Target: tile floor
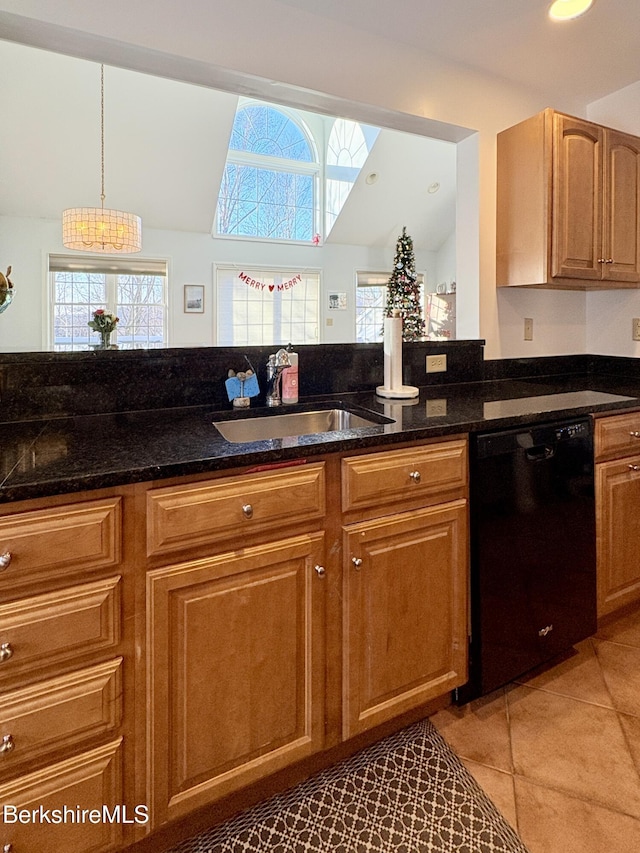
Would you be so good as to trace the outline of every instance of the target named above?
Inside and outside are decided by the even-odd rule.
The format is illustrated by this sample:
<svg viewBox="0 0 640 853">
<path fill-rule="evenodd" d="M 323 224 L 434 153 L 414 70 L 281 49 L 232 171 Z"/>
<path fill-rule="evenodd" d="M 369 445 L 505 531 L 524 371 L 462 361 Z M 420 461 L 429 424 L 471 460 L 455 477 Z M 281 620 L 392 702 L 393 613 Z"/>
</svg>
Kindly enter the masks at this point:
<svg viewBox="0 0 640 853">
<path fill-rule="evenodd" d="M 512 684 L 462 708 L 447 708 L 430 718 L 434 724 L 522 839 L 531 853 L 638 853 L 640 849 L 640 609 L 605 626 L 594 637 L 576 646 L 576 653 L 551 668 L 537 670 Z"/>
</svg>

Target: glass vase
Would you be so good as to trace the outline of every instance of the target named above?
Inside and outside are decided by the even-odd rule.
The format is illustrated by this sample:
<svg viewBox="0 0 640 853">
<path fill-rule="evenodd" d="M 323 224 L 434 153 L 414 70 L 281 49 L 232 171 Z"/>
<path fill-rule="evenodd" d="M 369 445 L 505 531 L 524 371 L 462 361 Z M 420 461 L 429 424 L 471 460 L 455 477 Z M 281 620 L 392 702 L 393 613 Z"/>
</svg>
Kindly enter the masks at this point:
<svg viewBox="0 0 640 853">
<path fill-rule="evenodd" d="M 110 346 L 110 340 L 112 332 L 105 330 L 100 331 L 101 340 L 99 346 L 100 349 L 108 349 Z"/>
</svg>

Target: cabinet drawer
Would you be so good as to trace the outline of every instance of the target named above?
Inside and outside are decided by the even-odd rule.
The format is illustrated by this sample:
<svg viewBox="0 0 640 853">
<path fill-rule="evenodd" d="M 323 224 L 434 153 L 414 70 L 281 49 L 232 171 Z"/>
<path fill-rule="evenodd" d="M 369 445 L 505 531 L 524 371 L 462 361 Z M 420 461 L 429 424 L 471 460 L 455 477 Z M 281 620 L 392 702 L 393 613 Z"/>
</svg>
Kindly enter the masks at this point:
<svg viewBox="0 0 640 853">
<path fill-rule="evenodd" d="M 640 411 L 631 413 L 595 419 L 595 451 L 597 459 L 606 458 L 610 459 L 640 453 Z"/>
<path fill-rule="evenodd" d="M 76 570 L 87 570 L 118 565 L 121 558 L 121 516 L 120 497 L 34 511 L 13 514 L 0 517 L 0 553 L 4 565 L 0 573 L 0 584 L 29 583 L 48 579 L 62 572 L 66 575 Z"/>
<path fill-rule="evenodd" d="M 53 752 L 71 748 L 91 738 L 115 731 L 120 723 L 122 714 L 121 657 L 99 665 L 40 682 L 23 689 L 4 693 L 0 698 L 0 773 L 28 762 L 38 760 Z"/>
<path fill-rule="evenodd" d="M 342 462 L 342 511 L 379 507 L 389 504 L 402 504 L 419 505 L 422 500 L 438 494 L 467 487 L 467 444 L 464 439 L 435 444 L 346 458 Z"/>
<path fill-rule="evenodd" d="M 116 806 L 122 803 L 122 773 L 119 740 L 0 786 L 0 801 L 3 805 L 3 822 L 0 826 L 0 849 L 10 849 L 18 853 L 32 853 L 52 850 L 79 853 L 96 853 L 116 849 L 122 842 L 122 821 L 103 819 L 105 806 L 112 815 Z M 99 810 L 93 817 L 95 823 L 90 820 L 89 810 Z M 20 810 L 29 810 L 21 816 L 21 822 L 16 818 Z M 127 818 L 134 819 L 130 811 Z"/>
<path fill-rule="evenodd" d="M 147 552 L 149 556 L 169 553 L 185 549 L 232 539 L 235 547 L 241 547 L 245 537 L 257 532 L 276 531 L 282 524 L 289 528 L 295 523 L 323 518 L 325 511 L 325 482 L 324 463 L 317 463 L 286 470 L 243 475 L 192 485 L 160 489 L 149 492 L 147 498 Z"/>
<path fill-rule="evenodd" d="M 78 656 L 115 647 L 120 639 L 120 577 L 114 577 L 92 583 L 80 585 L 0 605 L 0 677 L 30 669 L 71 660 Z"/>
</svg>

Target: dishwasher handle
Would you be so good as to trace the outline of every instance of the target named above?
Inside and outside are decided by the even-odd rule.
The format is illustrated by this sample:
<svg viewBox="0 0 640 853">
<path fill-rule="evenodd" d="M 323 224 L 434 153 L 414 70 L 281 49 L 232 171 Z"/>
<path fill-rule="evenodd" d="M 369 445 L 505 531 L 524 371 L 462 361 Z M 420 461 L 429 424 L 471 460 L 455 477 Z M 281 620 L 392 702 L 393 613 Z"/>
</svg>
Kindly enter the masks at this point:
<svg viewBox="0 0 640 853">
<path fill-rule="evenodd" d="M 555 455 L 555 447 L 547 445 L 536 445 L 525 450 L 525 456 L 528 461 L 537 462 L 552 459 Z"/>
</svg>

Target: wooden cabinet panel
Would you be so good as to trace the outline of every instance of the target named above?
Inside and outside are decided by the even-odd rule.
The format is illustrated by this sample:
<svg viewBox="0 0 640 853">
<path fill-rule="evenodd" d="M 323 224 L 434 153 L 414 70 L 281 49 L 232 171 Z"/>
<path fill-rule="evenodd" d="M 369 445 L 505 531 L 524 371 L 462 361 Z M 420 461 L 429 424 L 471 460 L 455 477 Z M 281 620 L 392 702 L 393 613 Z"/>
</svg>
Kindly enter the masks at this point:
<svg viewBox="0 0 640 853">
<path fill-rule="evenodd" d="M 599 280 L 602 276 L 602 264 L 597 260 L 601 257 L 602 185 L 602 146 L 603 130 L 599 126 L 563 115 L 554 114 L 554 138 L 552 192 L 552 276 L 557 277 L 574 277 L 587 280 Z"/>
<path fill-rule="evenodd" d="M 121 498 L 110 498 L 29 512 L 20 512 L 0 517 L 0 554 L 10 556 L 10 561 L 4 570 L 0 571 L 0 587 L 12 584 L 49 580 L 64 573 L 65 577 L 77 572 L 118 565 L 121 558 Z"/>
<path fill-rule="evenodd" d="M 617 131 L 605 130 L 604 189 L 603 255 L 605 260 L 604 278 L 614 281 L 640 282 L 640 139 Z"/>
<path fill-rule="evenodd" d="M 0 697 L 0 741 L 12 744 L 11 750 L 3 753 L 0 764 L 0 776 L 13 771 L 15 767 L 39 760 L 51 753 L 70 749 L 87 740 L 114 731 L 119 726 L 122 715 L 122 682 L 121 673 L 122 657 L 102 664 L 43 681 L 25 688 L 3 693 Z"/>
<path fill-rule="evenodd" d="M 594 439 L 596 460 L 602 460 L 611 459 L 640 453 L 640 412 L 632 412 L 630 413 L 595 419 L 595 434 Z"/>
<path fill-rule="evenodd" d="M 325 515 L 325 496 L 324 463 L 315 463 L 281 471 L 242 475 L 193 485 L 173 487 L 149 491 L 147 501 L 148 519 L 147 550 L 148 556 L 172 553 L 185 548 L 219 543 L 232 539 L 240 546 L 246 537 L 258 533 L 273 532 L 280 523 L 289 526 L 297 523 L 320 519 Z"/>
<path fill-rule="evenodd" d="M 323 743 L 324 707 L 324 591 L 326 583 L 322 572 L 323 534 L 311 534 L 153 571 L 148 574 L 148 630 L 150 735 L 149 742 L 149 780 L 154 826 L 186 813 L 320 749 Z"/>
<path fill-rule="evenodd" d="M 342 512 L 379 507 L 391 504 L 395 506 L 417 501 L 423 505 L 429 496 L 435 496 L 442 500 L 441 494 L 451 489 L 463 489 L 467 483 L 467 446 L 465 440 L 457 440 L 393 451 L 367 454 L 342 459 Z"/>
<path fill-rule="evenodd" d="M 344 529 L 344 618 L 345 624 L 344 693 L 344 737 L 350 737 L 443 694 L 466 681 L 468 560 L 466 500 L 400 514 L 387 518 L 350 525 Z"/>
<path fill-rule="evenodd" d="M 114 808 L 122 803 L 122 771 L 120 757 L 120 740 L 109 744 L 0 786 L 0 798 L 4 811 L 4 820 L 0 828 L 0 846 L 13 845 L 9 849 L 18 853 L 39 853 L 43 851 L 73 851 L 77 853 L 103 853 L 117 849 L 122 839 L 122 822 L 103 820 L 105 805 L 111 814 L 116 814 Z M 32 811 L 31 822 L 19 822 L 12 817 L 18 813 L 12 808 L 7 813 L 7 807 Z M 77 815 L 86 810 L 85 819 L 63 821 L 65 806 Z M 88 810 L 96 810 L 99 821 L 89 819 Z M 49 814 L 51 823 L 39 817 L 43 813 Z M 129 812 L 129 818 L 133 820 L 135 815 Z"/>
<path fill-rule="evenodd" d="M 4 647 L 4 654 L 0 650 L 0 678 L 38 667 L 44 667 L 72 660 L 78 656 L 113 648 L 121 638 L 120 577 L 113 577 L 7 603 L 0 605 L 0 645 Z"/>
<path fill-rule="evenodd" d="M 640 487 L 640 455 L 617 461 L 596 464 L 596 500 L 598 591 L 598 615 L 602 616 L 632 602 L 640 600 Z"/>
</svg>

